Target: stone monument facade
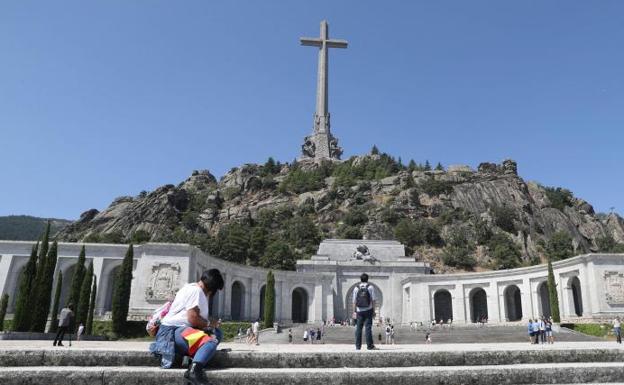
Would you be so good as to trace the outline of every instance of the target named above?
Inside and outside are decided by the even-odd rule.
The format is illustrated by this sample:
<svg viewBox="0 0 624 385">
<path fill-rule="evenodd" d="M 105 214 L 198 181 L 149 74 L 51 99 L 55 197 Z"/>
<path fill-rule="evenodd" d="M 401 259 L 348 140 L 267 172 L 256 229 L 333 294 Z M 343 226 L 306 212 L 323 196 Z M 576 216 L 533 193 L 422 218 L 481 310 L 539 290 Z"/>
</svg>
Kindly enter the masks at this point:
<svg viewBox="0 0 624 385">
<path fill-rule="evenodd" d="M 323 20 L 320 27 L 320 38 L 308 38 L 304 37 L 300 39 L 301 45 L 319 47 L 318 60 L 316 104 L 316 111 L 314 117 L 312 134 L 306 137 L 302 146 L 302 160 L 311 159 L 317 162 L 324 160 L 339 160 L 343 150 L 338 145 L 338 140 L 331 134 L 330 127 L 330 114 L 328 108 L 328 60 L 329 48 L 347 48 L 348 44 L 347 41 L 331 39 L 329 37 L 328 25 L 327 21 Z"/>
</svg>

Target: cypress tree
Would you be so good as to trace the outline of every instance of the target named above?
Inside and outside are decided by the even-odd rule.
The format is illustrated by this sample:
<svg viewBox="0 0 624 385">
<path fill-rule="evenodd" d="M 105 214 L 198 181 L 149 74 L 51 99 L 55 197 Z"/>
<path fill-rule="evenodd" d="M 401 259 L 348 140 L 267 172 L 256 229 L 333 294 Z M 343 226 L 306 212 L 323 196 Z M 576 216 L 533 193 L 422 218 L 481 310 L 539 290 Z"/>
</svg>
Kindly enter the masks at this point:
<svg viewBox="0 0 624 385">
<path fill-rule="evenodd" d="M 128 312 L 131 287 L 132 278 L 133 256 L 133 245 L 130 243 L 128 250 L 116 277 L 112 300 L 112 328 L 114 333 L 120 334 L 124 331 L 126 324 Z"/>
<path fill-rule="evenodd" d="M 96 276 L 94 274 L 93 279 L 93 283 L 91 291 L 91 296 L 89 306 L 89 310 L 87 318 L 87 322 L 85 326 L 85 334 L 90 335 L 92 334 L 93 321 L 95 305 L 96 305 L 97 282 Z"/>
<path fill-rule="evenodd" d="M 0 331 L 4 331 L 4 322 L 7 309 L 8 305 L 9 295 L 5 293 L 6 294 L 3 294 L 0 300 Z"/>
<path fill-rule="evenodd" d="M 91 262 L 83 279 L 83 281 L 81 286 L 80 299 L 76 309 L 76 325 L 82 324 L 85 325 L 87 320 L 89 309 L 90 295 L 93 278 L 93 263 Z"/>
<path fill-rule="evenodd" d="M 51 297 L 52 291 L 54 271 L 55 271 L 57 259 L 58 245 L 55 240 L 49 250 L 45 259 L 45 265 L 42 278 L 37 288 L 38 293 L 36 302 L 34 302 L 34 311 L 33 320 L 31 324 L 31 331 L 38 332 L 44 332 L 50 310 Z"/>
<path fill-rule="evenodd" d="M 46 261 L 49 250 L 49 244 L 50 222 L 48 222 L 40 244 L 35 277 L 31 289 L 28 302 L 31 311 L 29 323 L 29 331 L 38 331 L 43 332 L 44 325 L 40 330 L 39 327 L 41 324 L 41 317 L 40 313 L 42 312 L 40 305 L 43 301 L 43 297 L 46 295 L 45 290 Z"/>
<path fill-rule="evenodd" d="M 61 271 L 59 271 L 57 277 L 57 282 L 55 290 L 54 300 L 52 309 L 51 322 L 49 332 L 53 333 L 57 331 L 58 325 L 58 314 L 60 297 L 62 288 L 62 283 L 63 277 Z"/>
<path fill-rule="evenodd" d="M 78 305 L 80 299 L 80 295 L 81 289 L 82 284 L 86 270 L 85 265 L 86 255 L 85 246 L 83 245 L 80 252 L 77 264 L 75 265 L 74 272 L 71 283 L 70 295 L 67 303 L 73 303 L 74 305 Z"/>
<path fill-rule="evenodd" d="M 31 297 L 31 289 L 35 279 L 37 262 L 37 256 L 39 245 L 38 241 L 32 248 L 30 257 L 20 276 L 19 287 L 17 292 L 16 305 L 13 320 L 12 329 L 16 331 L 28 331 L 30 328 L 30 315 L 29 300 Z"/>
<path fill-rule="evenodd" d="M 559 304 L 558 297 L 554 275 L 552 263 L 549 257 L 548 262 L 548 276 L 547 285 L 549 293 L 549 298 L 551 313 L 552 319 L 553 317 L 553 322 L 558 323 L 560 322 Z"/>
<path fill-rule="evenodd" d="M 267 274 L 267 280 L 265 289 L 264 310 L 264 324 L 265 328 L 272 328 L 273 326 L 275 310 L 275 281 L 274 276 L 271 270 Z"/>
</svg>

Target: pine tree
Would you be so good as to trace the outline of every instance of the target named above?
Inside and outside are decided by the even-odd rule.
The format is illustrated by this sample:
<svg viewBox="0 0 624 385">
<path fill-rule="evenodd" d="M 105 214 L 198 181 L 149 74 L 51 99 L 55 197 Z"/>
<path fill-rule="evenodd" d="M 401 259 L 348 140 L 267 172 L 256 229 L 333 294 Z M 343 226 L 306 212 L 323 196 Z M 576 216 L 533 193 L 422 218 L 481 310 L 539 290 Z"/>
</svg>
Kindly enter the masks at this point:
<svg viewBox="0 0 624 385">
<path fill-rule="evenodd" d="M 56 241 L 54 241 L 47 254 L 45 261 L 45 266 L 43 270 L 43 275 L 37 288 L 38 293 L 37 300 L 33 305 L 34 313 L 33 320 L 31 326 L 31 331 L 38 332 L 44 332 L 50 310 L 51 298 L 54 274 L 56 266 L 58 249 L 58 245 Z"/>
<path fill-rule="evenodd" d="M 96 304 L 97 283 L 97 279 L 95 275 L 93 277 L 93 283 L 91 291 L 91 296 L 89 306 L 89 310 L 87 320 L 85 327 L 85 332 L 88 336 L 92 334 L 94 312 Z"/>
<path fill-rule="evenodd" d="M 426 160 L 424 167 L 424 171 L 429 171 L 431 170 L 431 166 L 428 160 Z"/>
<path fill-rule="evenodd" d="M 552 264 L 551 260 L 549 258 L 548 263 L 548 276 L 547 285 L 549 293 L 549 298 L 551 313 L 552 318 L 554 323 L 559 323 L 560 321 L 559 304 L 557 290 L 554 275 Z"/>
<path fill-rule="evenodd" d="M 38 241 L 32 248 L 30 257 L 20 276 L 19 287 L 17 293 L 16 306 L 13 319 L 12 329 L 16 331 L 28 331 L 30 328 L 30 315 L 29 300 L 31 297 L 31 290 L 35 279 L 37 262 L 37 256 L 39 245 Z"/>
<path fill-rule="evenodd" d="M 93 263 L 91 262 L 84 277 L 81 286 L 80 297 L 78 304 L 76 308 L 76 325 L 82 324 L 85 325 L 87 320 L 89 309 L 90 297 L 90 293 L 92 284 L 93 276 Z"/>
<path fill-rule="evenodd" d="M 272 328 L 273 326 L 275 310 L 275 281 L 274 276 L 271 270 L 267 274 L 267 280 L 265 289 L 264 308 L 264 324 L 265 328 Z"/>
<path fill-rule="evenodd" d="M 416 162 L 412 159 L 410 159 L 408 166 L 409 171 L 415 171 L 417 168 Z"/>
<path fill-rule="evenodd" d="M 60 298 L 62 287 L 62 283 L 63 277 L 61 271 L 59 271 L 57 277 L 57 282 L 55 290 L 54 300 L 52 309 L 51 322 L 49 332 L 53 333 L 57 331 L 58 325 L 58 315 Z"/>
<path fill-rule="evenodd" d="M 8 305 L 9 295 L 5 292 L 0 299 L 0 331 L 4 331 L 4 322 L 7 309 Z"/>
<path fill-rule="evenodd" d="M 67 304 L 72 303 L 77 306 L 80 299 L 80 295 L 82 283 L 86 270 L 85 264 L 86 258 L 86 253 L 85 246 L 83 245 L 80 252 L 77 264 L 75 265 L 74 272 L 71 283 L 70 294 L 68 299 Z"/>
<path fill-rule="evenodd" d="M 444 171 L 444 168 L 440 162 L 438 162 L 435 168 L 435 170 L 442 171 Z"/>
<path fill-rule="evenodd" d="M 112 324 L 113 332 L 121 335 L 125 328 L 128 312 L 131 287 L 132 278 L 133 256 L 133 245 L 130 244 L 115 281 L 115 285 L 113 293 L 112 304 Z"/>
<path fill-rule="evenodd" d="M 374 146 L 371 149 L 371 154 L 373 155 L 377 155 L 379 154 L 379 150 L 377 146 L 376 145 L 372 145 Z"/>
</svg>

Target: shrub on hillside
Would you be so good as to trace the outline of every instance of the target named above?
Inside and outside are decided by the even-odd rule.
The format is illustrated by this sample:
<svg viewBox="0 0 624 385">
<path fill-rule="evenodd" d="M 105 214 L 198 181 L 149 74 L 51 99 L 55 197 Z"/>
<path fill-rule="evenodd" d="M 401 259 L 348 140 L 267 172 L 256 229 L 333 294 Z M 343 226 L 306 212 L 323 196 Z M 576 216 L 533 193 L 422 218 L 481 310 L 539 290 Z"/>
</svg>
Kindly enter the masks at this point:
<svg viewBox="0 0 624 385">
<path fill-rule="evenodd" d="M 431 196 L 437 196 L 443 194 L 450 194 L 453 190 L 453 184 L 450 182 L 438 180 L 432 178 L 428 178 L 421 182 L 420 183 L 420 188 L 424 192 Z"/>
<path fill-rule="evenodd" d="M 553 187 L 544 187 L 545 193 L 551 203 L 552 207 L 556 208 L 563 211 L 564 207 L 573 205 L 572 204 L 573 195 L 571 191 L 560 187 L 555 188 Z"/>
<path fill-rule="evenodd" d="M 503 230 L 510 233 L 514 233 L 516 231 L 516 227 L 514 221 L 518 219 L 515 212 L 512 208 L 502 205 L 504 206 L 492 206 L 490 209 L 493 219 L 494 224 Z"/>
<path fill-rule="evenodd" d="M 474 257 L 474 253 L 475 249 L 473 244 L 469 241 L 464 231 L 456 231 L 451 235 L 442 255 L 443 262 L 447 265 L 464 269 L 471 270 L 476 266 L 476 261 Z"/>
<path fill-rule="evenodd" d="M 573 246 L 572 239 L 568 232 L 562 231 L 558 231 L 553 234 L 547 242 L 546 247 L 546 253 L 550 260 L 555 261 L 566 259 L 574 255 L 574 250 Z"/>
<path fill-rule="evenodd" d="M 493 261 L 493 269 L 497 270 L 515 268 L 521 266 L 521 254 L 518 247 L 508 235 L 501 233 L 499 233 L 492 236 L 488 243 L 489 254 Z"/>
<path fill-rule="evenodd" d="M 440 236 L 438 228 L 430 221 L 423 219 L 415 221 L 406 218 L 399 221 L 394 230 L 395 238 L 410 248 L 416 246 L 421 245 L 442 246 L 444 242 Z"/>
</svg>

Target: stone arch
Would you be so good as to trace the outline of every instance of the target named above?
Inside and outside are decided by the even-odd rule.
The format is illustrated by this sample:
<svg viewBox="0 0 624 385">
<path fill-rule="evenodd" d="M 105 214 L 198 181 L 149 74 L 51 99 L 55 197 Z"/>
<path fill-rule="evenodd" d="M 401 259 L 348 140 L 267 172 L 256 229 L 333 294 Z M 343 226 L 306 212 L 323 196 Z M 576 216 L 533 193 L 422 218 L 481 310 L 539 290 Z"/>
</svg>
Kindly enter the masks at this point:
<svg viewBox="0 0 624 385">
<path fill-rule="evenodd" d="M 63 307 L 68 304 L 69 298 L 71 294 L 71 286 L 78 263 L 76 263 L 69 266 L 62 272 L 63 276 L 63 280 L 61 288 L 61 294 L 59 304 L 60 307 Z M 57 276 L 55 278 L 54 286 L 56 284 Z M 77 304 L 74 304 L 75 307 Z"/>
<path fill-rule="evenodd" d="M 261 289 L 260 290 L 260 296 L 259 301 L 260 305 L 259 308 L 259 312 L 258 319 L 264 319 L 265 298 L 266 286 L 266 285 L 262 285 Z"/>
<path fill-rule="evenodd" d="M 120 267 L 121 269 L 121 264 L 114 267 L 109 271 L 104 300 L 103 312 L 105 313 L 112 310 L 112 300 L 113 292 L 115 284 L 116 277 L 118 274 Z"/>
<path fill-rule="evenodd" d="M 386 310 L 383 307 L 383 294 L 380 288 L 374 283 L 368 282 L 368 284 L 374 288 L 376 298 L 374 310 L 376 314 L 376 317 L 380 318 L 386 315 L 381 312 Z M 353 311 L 353 300 L 352 302 L 353 295 L 353 291 L 359 286 L 361 282 L 356 282 L 358 283 L 352 285 L 347 292 L 345 300 L 345 318 L 349 319 Z"/>
<path fill-rule="evenodd" d="M 469 295 L 471 322 L 476 323 L 483 318 L 487 319 L 488 317 L 487 295 L 484 289 L 480 287 L 472 289 Z"/>
<path fill-rule="evenodd" d="M 242 320 L 244 316 L 245 302 L 244 300 L 245 296 L 245 288 L 243 284 L 239 281 L 234 281 L 231 287 L 231 293 L 230 314 L 232 320 Z"/>
<path fill-rule="evenodd" d="M 303 287 L 298 287 L 293 290 L 291 295 L 292 299 L 292 305 L 291 318 L 294 323 L 308 323 L 308 315 L 309 297 L 307 292 Z"/>
<path fill-rule="evenodd" d="M 578 277 L 574 276 L 569 279 L 568 284 L 568 288 L 570 292 L 569 304 L 570 314 L 572 314 L 572 310 L 576 316 L 581 317 L 583 314 L 583 308 L 581 286 L 580 281 Z"/>
<path fill-rule="evenodd" d="M 209 299 L 209 316 L 212 317 L 216 318 L 221 316 L 221 314 L 219 308 L 219 304 L 221 300 L 222 302 L 222 290 L 220 290 L 215 293 Z"/>
<path fill-rule="evenodd" d="M 22 257 L 14 256 L 10 269 L 9 273 L 7 276 L 6 291 L 9 295 L 9 302 L 7 308 L 7 313 L 12 313 L 14 312 L 19 289 L 19 285 L 22 278 L 22 274 L 27 264 L 29 257 Z"/>
<path fill-rule="evenodd" d="M 537 292 L 538 294 L 539 312 L 540 316 L 547 317 L 552 316 L 550 303 L 548 286 L 546 281 L 539 284 Z"/>
<path fill-rule="evenodd" d="M 435 292 L 433 297 L 434 307 L 434 318 L 436 322 L 441 321 L 445 324 L 449 319 L 453 320 L 452 297 L 449 291 L 445 289 L 440 289 Z"/>
<path fill-rule="evenodd" d="M 512 322 L 521 320 L 523 316 L 522 309 L 521 292 L 517 285 L 510 285 L 505 288 L 504 292 L 505 316 L 506 320 Z"/>
</svg>

